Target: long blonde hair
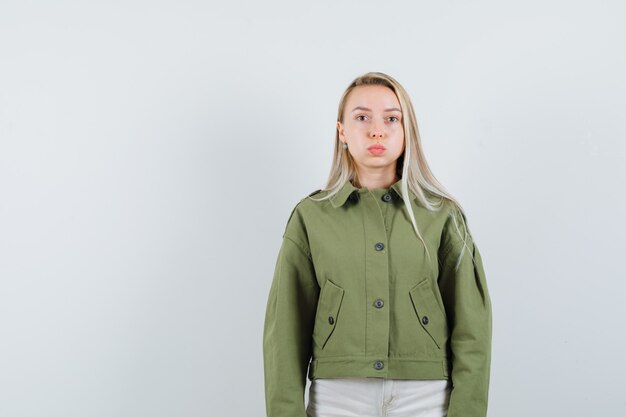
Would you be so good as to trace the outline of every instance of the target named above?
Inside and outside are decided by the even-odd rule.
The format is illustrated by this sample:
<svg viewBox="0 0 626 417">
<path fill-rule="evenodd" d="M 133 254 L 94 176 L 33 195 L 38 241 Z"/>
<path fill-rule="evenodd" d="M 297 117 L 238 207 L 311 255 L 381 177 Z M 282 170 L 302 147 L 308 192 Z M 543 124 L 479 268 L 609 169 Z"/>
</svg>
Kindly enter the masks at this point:
<svg viewBox="0 0 626 417">
<path fill-rule="evenodd" d="M 397 160 L 396 171 L 401 180 L 401 190 L 405 206 L 416 234 L 422 242 L 429 258 L 430 254 L 427 246 L 419 230 L 415 220 L 408 189 L 412 191 L 424 208 L 430 211 L 440 211 L 446 199 L 453 204 L 452 215 L 456 230 L 463 240 L 464 246 L 456 263 L 456 269 L 459 266 L 467 244 L 467 239 L 470 235 L 465 213 L 461 205 L 445 188 L 435 177 L 429 167 L 422 149 L 419 132 L 413 106 L 408 94 L 401 84 L 389 75 L 379 72 L 369 72 L 354 79 L 343 93 L 339 103 L 337 120 L 343 123 L 344 119 L 344 109 L 349 94 L 357 86 L 380 85 L 390 88 L 395 94 L 401 106 L 405 145 L 404 151 Z M 343 149 L 342 143 L 339 138 L 339 132 L 336 130 L 333 161 L 327 183 L 323 190 L 329 193 L 321 198 L 308 197 L 316 201 L 321 201 L 332 197 L 349 181 L 359 187 L 355 162 L 347 149 Z M 431 201 L 423 191 L 428 191 L 435 199 Z M 459 226 L 460 222 L 463 231 Z"/>
</svg>

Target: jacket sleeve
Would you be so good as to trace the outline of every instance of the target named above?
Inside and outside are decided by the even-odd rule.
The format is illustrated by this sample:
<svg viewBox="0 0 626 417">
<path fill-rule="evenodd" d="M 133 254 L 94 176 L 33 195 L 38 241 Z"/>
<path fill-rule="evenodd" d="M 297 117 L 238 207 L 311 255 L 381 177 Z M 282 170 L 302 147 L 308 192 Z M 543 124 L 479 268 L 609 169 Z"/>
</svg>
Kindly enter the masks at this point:
<svg viewBox="0 0 626 417">
<path fill-rule="evenodd" d="M 441 243 L 440 272 L 438 283 L 448 318 L 450 333 L 451 365 L 452 388 L 447 417 L 485 417 L 487 413 L 490 375 L 492 324 L 492 308 L 480 252 L 467 227 L 465 216 L 457 209 L 453 209 L 445 225 Z M 458 260 L 462 251 L 464 256 Z"/>
<path fill-rule="evenodd" d="M 267 302 L 264 326 L 263 343 L 265 390 L 266 409 L 267 417 L 306 417 L 304 398 L 308 365 L 311 357 L 311 342 L 319 290 L 305 235 L 302 231 L 300 217 L 293 210 L 289 219 L 276 262 L 273 278 Z"/>
</svg>

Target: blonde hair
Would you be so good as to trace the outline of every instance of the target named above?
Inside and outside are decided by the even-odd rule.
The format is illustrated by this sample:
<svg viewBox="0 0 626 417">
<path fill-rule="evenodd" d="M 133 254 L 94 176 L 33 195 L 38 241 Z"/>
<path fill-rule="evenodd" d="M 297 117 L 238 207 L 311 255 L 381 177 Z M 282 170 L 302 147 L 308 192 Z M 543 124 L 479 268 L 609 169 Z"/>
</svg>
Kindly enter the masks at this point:
<svg viewBox="0 0 626 417">
<path fill-rule="evenodd" d="M 419 230 L 415 220 L 408 189 L 412 190 L 424 208 L 430 211 L 439 211 L 444 205 L 446 200 L 453 204 L 452 217 L 454 221 L 455 229 L 463 241 L 464 246 L 456 263 L 456 269 L 459 266 L 467 244 L 467 238 L 471 237 L 467 223 L 465 212 L 459 203 L 435 177 L 429 167 L 422 149 L 417 123 L 412 104 L 408 94 L 401 84 L 389 75 L 379 72 L 369 72 L 354 79 L 346 89 L 340 99 L 337 120 L 343 123 L 345 105 L 350 92 L 357 86 L 380 85 L 390 88 L 395 94 L 401 106 L 405 145 L 404 151 L 397 160 L 396 171 L 401 180 L 401 191 L 405 206 L 416 234 L 422 242 L 429 258 L 430 254 L 427 246 Z M 308 197 L 316 201 L 321 201 L 330 198 L 338 192 L 347 181 L 352 181 L 355 186 L 359 187 L 355 162 L 347 149 L 344 150 L 336 129 L 333 161 L 327 183 L 323 191 L 329 191 L 327 195 L 321 198 Z M 425 190 L 435 197 L 431 200 L 426 195 Z M 460 222 L 463 230 L 459 226 Z"/>
</svg>

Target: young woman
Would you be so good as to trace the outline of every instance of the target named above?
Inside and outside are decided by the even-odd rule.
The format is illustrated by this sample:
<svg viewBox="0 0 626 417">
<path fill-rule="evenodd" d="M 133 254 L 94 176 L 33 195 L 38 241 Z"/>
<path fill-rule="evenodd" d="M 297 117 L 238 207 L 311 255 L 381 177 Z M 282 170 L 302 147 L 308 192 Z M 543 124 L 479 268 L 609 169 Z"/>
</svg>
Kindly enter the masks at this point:
<svg viewBox="0 0 626 417">
<path fill-rule="evenodd" d="M 491 352 L 492 312 L 482 261 L 462 207 L 433 176 L 424 157 L 412 104 L 404 88 L 393 78 L 377 71 L 357 77 L 347 88 L 339 103 L 334 158 L 327 186 L 301 199 L 292 210 L 286 225 L 267 304 L 263 341 L 267 417 L 393 416 L 398 417 L 485 417 L 487 410 Z M 307 374 L 311 382 L 307 408 L 304 403 Z"/>
</svg>

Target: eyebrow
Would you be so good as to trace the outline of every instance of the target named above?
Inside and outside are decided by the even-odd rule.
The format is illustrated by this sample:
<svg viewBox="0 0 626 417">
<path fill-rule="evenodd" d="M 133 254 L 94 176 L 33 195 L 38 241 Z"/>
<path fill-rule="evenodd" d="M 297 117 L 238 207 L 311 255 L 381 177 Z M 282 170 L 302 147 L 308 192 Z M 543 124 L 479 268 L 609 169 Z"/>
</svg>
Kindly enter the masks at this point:
<svg viewBox="0 0 626 417">
<path fill-rule="evenodd" d="M 371 109 L 365 107 L 357 106 L 351 111 L 353 112 L 358 110 L 371 111 Z M 400 112 L 401 114 L 401 110 L 397 108 L 389 108 L 384 110 L 385 112 L 396 111 Z"/>
</svg>

